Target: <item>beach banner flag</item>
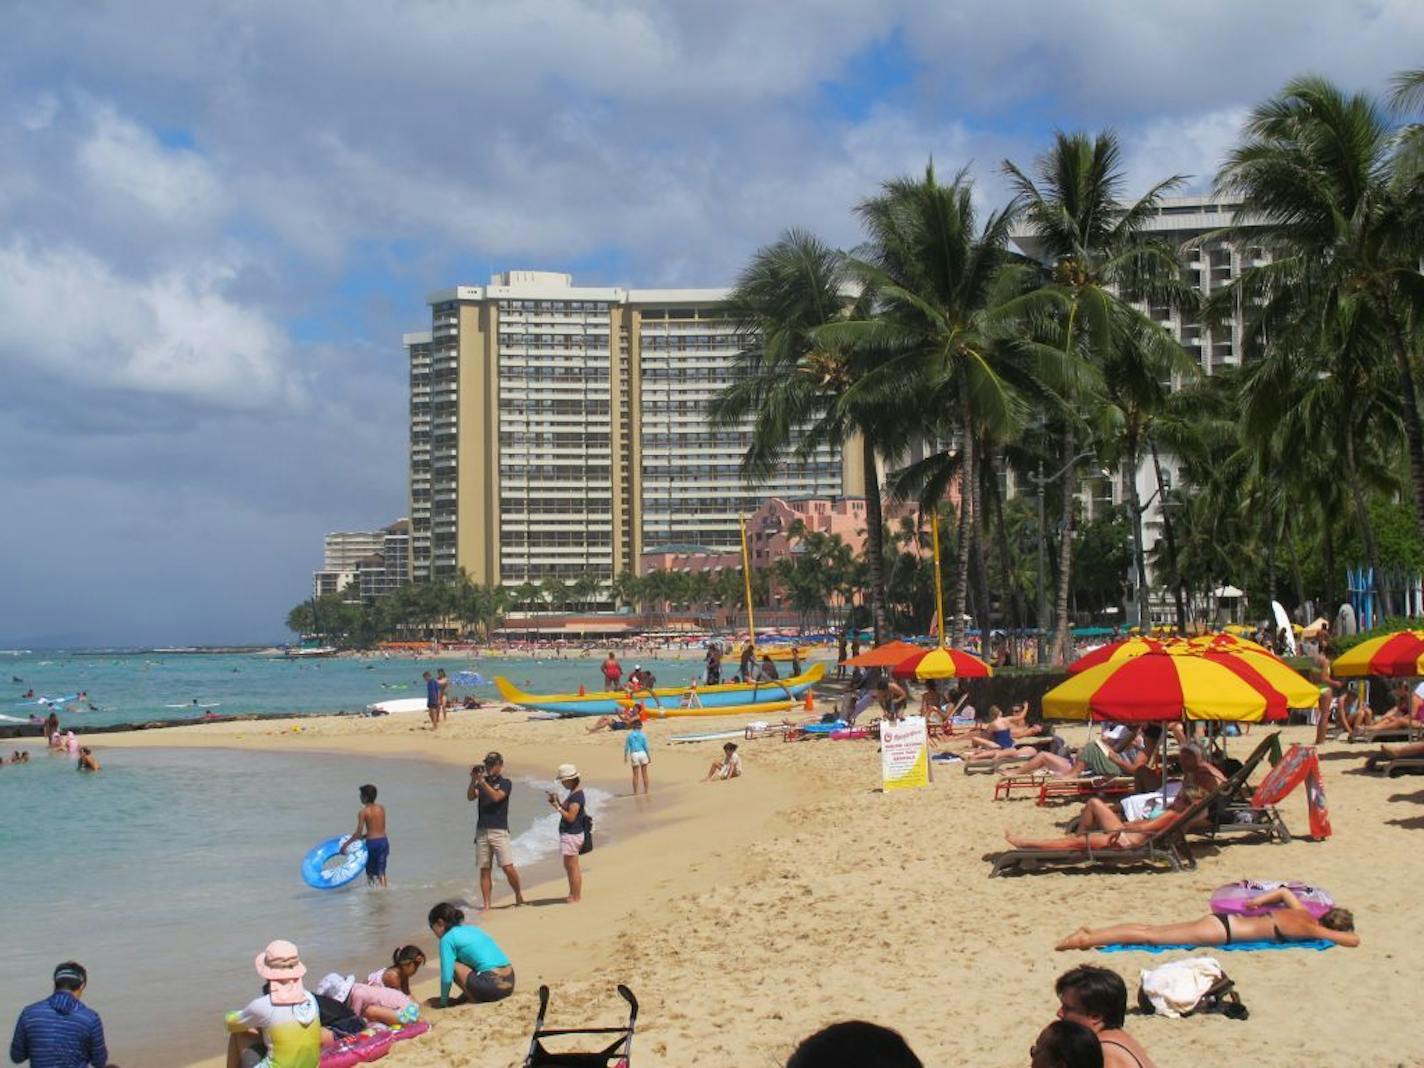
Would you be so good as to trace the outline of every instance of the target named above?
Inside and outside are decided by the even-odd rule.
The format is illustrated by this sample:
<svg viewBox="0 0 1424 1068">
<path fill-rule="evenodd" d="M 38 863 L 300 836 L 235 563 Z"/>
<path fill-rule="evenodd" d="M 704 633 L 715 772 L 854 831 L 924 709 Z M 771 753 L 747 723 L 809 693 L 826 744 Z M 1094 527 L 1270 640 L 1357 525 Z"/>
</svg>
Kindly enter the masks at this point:
<svg viewBox="0 0 1424 1068">
<path fill-rule="evenodd" d="M 1255 790 L 1251 804 L 1258 808 L 1277 804 L 1304 781 L 1311 835 L 1315 840 L 1323 840 L 1332 834 L 1322 776 L 1316 751 L 1313 747 L 1294 744 Z"/>
<path fill-rule="evenodd" d="M 917 716 L 907 718 L 897 723 L 881 722 L 882 771 L 883 789 L 887 791 L 923 787 L 929 783 L 929 750 L 926 718 Z"/>
</svg>

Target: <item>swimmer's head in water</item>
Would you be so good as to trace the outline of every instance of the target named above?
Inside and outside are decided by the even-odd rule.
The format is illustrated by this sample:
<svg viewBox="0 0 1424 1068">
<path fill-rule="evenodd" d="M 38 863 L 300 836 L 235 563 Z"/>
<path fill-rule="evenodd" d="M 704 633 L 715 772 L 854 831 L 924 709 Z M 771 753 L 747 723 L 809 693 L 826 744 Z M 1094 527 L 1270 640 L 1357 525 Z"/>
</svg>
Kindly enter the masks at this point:
<svg viewBox="0 0 1424 1068">
<path fill-rule="evenodd" d="M 1324 913 L 1319 920 L 1320 924 L 1327 929 L 1344 932 L 1353 932 L 1355 928 L 1353 914 L 1349 909 L 1335 907 Z"/>
<path fill-rule="evenodd" d="M 363 804 L 370 804 L 374 803 L 377 797 L 377 789 L 375 785 L 367 784 L 359 787 L 359 793 L 360 799 Z"/>
</svg>

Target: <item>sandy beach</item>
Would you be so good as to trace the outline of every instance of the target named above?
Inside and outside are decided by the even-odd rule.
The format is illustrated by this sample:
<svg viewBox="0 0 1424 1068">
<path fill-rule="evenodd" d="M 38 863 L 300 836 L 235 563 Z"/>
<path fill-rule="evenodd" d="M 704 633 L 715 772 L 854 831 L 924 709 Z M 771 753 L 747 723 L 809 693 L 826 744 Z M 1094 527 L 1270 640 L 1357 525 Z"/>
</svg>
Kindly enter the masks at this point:
<svg viewBox="0 0 1424 1068">
<path fill-rule="evenodd" d="M 672 745 L 670 735 L 727 723 L 716 719 L 652 721 L 653 796 L 631 799 L 618 734 L 589 734 L 580 721 L 528 722 L 521 713 L 458 713 L 437 735 L 420 729 L 415 717 L 223 724 L 103 739 L 103 747 L 173 745 L 418 755 L 467 765 L 492 746 L 504 752 L 511 774 L 547 776 L 560 761 L 576 762 L 590 782 L 617 790 L 605 834 L 585 866 L 585 901 L 564 906 L 562 878 L 528 889 L 538 907 L 509 909 L 507 889 L 496 876 L 496 909 L 483 922 L 514 960 L 520 988 L 504 1003 L 431 1012 L 435 1027 L 427 1037 L 393 1048 L 392 1065 L 519 1065 L 525 1052 L 540 982 L 553 986 L 552 1025 L 617 1024 L 622 1009 L 613 984 L 626 982 L 643 1002 L 634 1054 L 637 1065 L 779 1065 L 801 1037 L 838 1018 L 863 1017 L 901 1029 L 926 1065 L 1024 1066 L 1032 1040 L 1056 1010 L 1052 980 L 1074 963 L 1091 962 L 1119 970 L 1134 991 L 1140 969 L 1184 955 L 1054 953 L 1053 942 L 1076 927 L 1128 920 L 1167 922 L 1203 916 L 1212 889 L 1235 879 L 1297 879 L 1325 887 L 1356 913 L 1362 948 L 1216 954 L 1250 1008 L 1250 1019 L 1129 1017 L 1128 1026 L 1163 1068 L 1222 1062 L 1277 1068 L 1307 1064 L 1424 1065 L 1415 1029 L 1424 1001 L 1417 979 L 1424 917 L 1407 892 L 1424 874 L 1417 836 L 1424 831 L 1424 791 L 1414 779 L 1386 780 L 1354 773 L 1362 747 L 1330 742 L 1322 753 L 1335 836 L 1323 844 L 1297 837 L 1290 845 L 1198 844 L 1198 870 L 1185 873 L 1048 873 L 989 880 L 986 856 L 1002 848 L 1003 828 L 1048 836 L 1077 809 L 992 800 L 992 779 L 941 766 L 927 790 L 881 794 L 875 742 L 743 742 L 747 775 L 731 783 L 698 783 L 721 744 Z M 1305 798 L 1296 793 L 1281 808 L 1294 834 L 1306 834 Z M 451 849 L 468 850 L 472 815 L 451 829 Z M 221 1064 L 224 1037 L 214 1020 L 211 1066 Z M 428 967 L 419 979 L 420 994 L 434 993 L 437 975 Z M 1309 741 L 1307 728 L 1288 728 L 1283 741 Z"/>
</svg>

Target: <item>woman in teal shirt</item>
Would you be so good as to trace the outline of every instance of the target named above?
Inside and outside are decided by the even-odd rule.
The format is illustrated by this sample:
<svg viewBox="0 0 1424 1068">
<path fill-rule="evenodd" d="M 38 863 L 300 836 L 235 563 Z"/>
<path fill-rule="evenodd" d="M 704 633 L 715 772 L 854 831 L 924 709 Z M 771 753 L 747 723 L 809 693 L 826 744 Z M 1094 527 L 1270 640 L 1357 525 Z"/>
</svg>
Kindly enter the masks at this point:
<svg viewBox="0 0 1424 1068">
<path fill-rule="evenodd" d="M 464 913 L 453 904 L 442 902 L 431 909 L 428 918 L 429 927 L 439 940 L 440 976 L 440 995 L 438 1001 L 432 1000 L 432 1007 L 445 1007 L 466 1002 L 485 1003 L 506 999 L 513 992 L 515 981 L 514 971 L 508 958 L 491 937 L 479 928 L 466 926 Z M 463 993 L 452 1002 L 448 996 L 452 984 L 458 985 Z"/>
</svg>

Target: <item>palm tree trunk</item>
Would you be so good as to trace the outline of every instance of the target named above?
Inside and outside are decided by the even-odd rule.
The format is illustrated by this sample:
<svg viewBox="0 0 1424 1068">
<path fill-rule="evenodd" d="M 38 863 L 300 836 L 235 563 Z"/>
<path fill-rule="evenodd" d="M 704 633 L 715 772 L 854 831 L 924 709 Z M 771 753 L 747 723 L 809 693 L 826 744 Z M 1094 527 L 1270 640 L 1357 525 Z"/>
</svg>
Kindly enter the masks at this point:
<svg viewBox="0 0 1424 1068">
<path fill-rule="evenodd" d="M 1354 436 L 1347 430 L 1344 436 L 1346 468 L 1345 476 L 1350 489 L 1356 522 L 1359 528 L 1362 546 L 1380 596 L 1382 615 L 1387 616 L 1393 612 L 1389 587 L 1379 563 L 1378 549 L 1371 521 L 1369 517 L 1362 484 L 1358 476 Z"/>
<path fill-rule="evenodd" d="M 980 477 L 981 471 L 975 470 L 970 480 L 974 493 L 972 516 L 973 553 L 977 610 L 976 617 L 980 629 L 981 653 L 987 656 L 989 649 L 989 634 L 991 626 L 991 605 L 988 578 L 984 508 L 984 495 Z"/>
<path fill-rule="evenodd" d="M 870 582 L 871 614 L 874 642 L 878 646 L 888 635 L 886 620 L 886 593 L 884 569 L 884 529 L 880 482 L 874 447 L 866 439 L 863 450 L 863 473 L 866 495 L 867 529 L 867 551 Z"/>
<path fill-rule="evenodd" d="M 1287 534 L 1285 539 L 1288 550 L 1292 573 L 1292 577 L 1298 605 L 1303 610 L 1306 600 L 1303 577 L 1294 538 Z"/>
<path fill-rule="evenodd" d="M 1413 367 L 1413 354 L 1390 300 L 1386 299 L 1384 317 L 1389 326 L 1398 374 L 1406 435 L 1406 447 L 1410 468 L 1411 481 L 1414 497 L 1414 513 L 1417 532 L 1424 536 L 1424 422 L 1421 417 Z"/>
<path fill-rule="evenodd" d="M 1134 562 L 1137 590 L 1138 624 L 1144 634 L 1151 630 L 1151 619 L 1144 550 L 1142 524 L 1144 511 L 1136 480 L 1138 461 L 1138 448 L 1136 442 L 1130 442 L 1128 449 L 1126 479 L 1128 486 L 1129 505 L 1131 512 Z"/>
<path fill-rule="evenodd" d="M 1058 582 L 1055 610 L 1055 631 L 1051 659 L 1054 664 L 1066 664 L 1070 642 L 1070 618 L 1069 611 L 1073 556 L 1074 506 L 1077 491 L 1076 462 L 1070 462 L 1076 454 L 1076 442 L 1072 424 L 1065 421 L 1062 443 L 1063 455 L 1070 460 L 1062 476 L 1062 490 L 1063 512 L 1059 545 Z"/>
<path fill-rule="evenodd" d="M 958 477 L 960 494 L 959 511 L 959 535 L 957 549 L 956 584 L 951 624 L 947 628 L 950 645 L 962 647 L 965 633 L 964 617 L 968 598 L 972 530 L 973 526 L 973 454 L 972 417 L 968 395 L 961 382 L 960 397 L 961 401 L 960 426 L 960 461 Z"/>
<path fill-rule="evenodd" d="M 1187 624 L 1187 613 L 1184 601 L 1183 584 L 1180 574 L 1174 528 L 1166 498 L 1167 491 L 1163 481 L 1160 456 L 1154 439 L 1149 436 L 1148 443 L 1154 467 L 1160 509 L 1163 517 L 1163 532 L 1167 547 L 1173 581 L 1172 582 L 1179 633 L 1185 633 Z"/>
<path fill-rule="evenodd" d="M 1012 580 L 1009 564 L 1009 546 L 1003 504 L 1003 449 L 996 448 L 990 451 L 990 464 L 995 486 L 994 503 L 995 536 L 999 558 L 999 578 L 1003 589 L 1009 597 L 1014 638 L 1013 644 L 1014 652 L 1013 663 L 1018 664 L 1022 662 L 1020 645 L 1025 627 L 1025 610 L 1020 589 Z"/>
</svg>

